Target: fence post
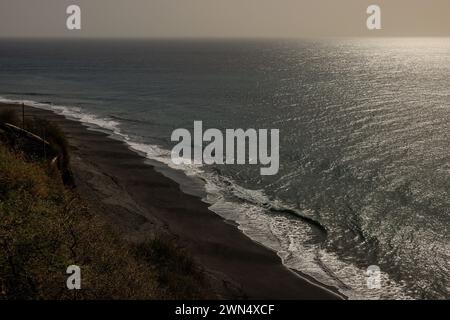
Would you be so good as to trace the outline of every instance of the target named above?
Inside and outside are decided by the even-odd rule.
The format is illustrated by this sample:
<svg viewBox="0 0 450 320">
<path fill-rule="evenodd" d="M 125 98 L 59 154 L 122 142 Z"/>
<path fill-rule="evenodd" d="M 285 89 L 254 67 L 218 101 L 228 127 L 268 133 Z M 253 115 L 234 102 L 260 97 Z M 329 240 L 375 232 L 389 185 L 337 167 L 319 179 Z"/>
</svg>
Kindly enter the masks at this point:
<svg viewBox="0 0 450 320">
<path fill-rule="evenodd" d="M 25 129 L 25 112 L 24 103 L 22 103 L 22 129 Z"/>
<path fill-rule="evenodd" d="M 46 131 L 44 126 L 43 131 L 43 138 L 44 142 L 43 140 L 44 150 L 44 158 L 45 162 L 47 160 L 46 149 Z"/>
</svg>

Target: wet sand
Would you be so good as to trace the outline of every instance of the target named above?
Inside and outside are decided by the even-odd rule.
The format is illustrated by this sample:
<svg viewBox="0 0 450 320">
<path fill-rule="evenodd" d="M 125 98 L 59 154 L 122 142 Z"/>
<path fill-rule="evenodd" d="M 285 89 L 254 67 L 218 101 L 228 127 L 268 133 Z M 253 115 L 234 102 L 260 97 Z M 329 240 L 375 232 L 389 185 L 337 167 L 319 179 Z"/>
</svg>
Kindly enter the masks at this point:
<svg viewBox="0 0 450 320">
<path fill-rule="evenodd" d="M 180 245 L 186 249 L 205 270 L 212 284 L 214 295 L 221 298 L 276 299 L 340 299 L 333 292 L 312 282 L 283 266 L 276 253 L 253 241 L 246 236 L 236 227 L 208 209 L 208 205 L 199 198 L 182 192 L 178 184 L 157 171 L 147 163 L 146 159 L 128 148 L 125 143 L 109 138 L 106 133 L 90 130 L 80 122 L 69 120 L 50 111 L 25 106 L 25 114 L 40 116 L 58 124 L 64 131 L 70 144 L 71 164 L 75 177 L 77 191 L 87 202 L 93 212 L 102 216 L 128 240 L 139 241 L 160 233 L 175 238 Z M 20 110 L 18 105 L 0 105 L 0 108 L 11 107 Z"/>
</svg>

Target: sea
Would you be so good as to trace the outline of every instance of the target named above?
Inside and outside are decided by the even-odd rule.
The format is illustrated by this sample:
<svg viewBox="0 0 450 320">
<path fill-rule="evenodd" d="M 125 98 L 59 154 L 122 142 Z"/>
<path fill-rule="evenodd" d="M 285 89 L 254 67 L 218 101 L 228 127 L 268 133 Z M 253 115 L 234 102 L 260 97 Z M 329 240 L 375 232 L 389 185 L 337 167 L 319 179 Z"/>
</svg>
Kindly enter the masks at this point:
<svg viewBox="0 0 450 320">
<path fill-rule="evenodd" d="M 212 211 L 235 224 L 250 238 L 275 251 L 286 266 L 326 286 L 331 286 L 350 299 L 450 299 L 450 38 L 343 38 L 337 39 L 146 40 L 0 40 L 0 101 L 26 104 L 53 111 L 86 124 L 90 129 L 104 131 L 166 170 L 174 170 L 184 177 L 182 187 L 199 193 Z M 170 156 L 172 131 L 178 128 L 193 130 L 193 121 L 202 121 L 204 129 L 280 129 L 280 170 L 275 176 L 261 176 L 259 165 L 173 165 Z"/>
</svg>

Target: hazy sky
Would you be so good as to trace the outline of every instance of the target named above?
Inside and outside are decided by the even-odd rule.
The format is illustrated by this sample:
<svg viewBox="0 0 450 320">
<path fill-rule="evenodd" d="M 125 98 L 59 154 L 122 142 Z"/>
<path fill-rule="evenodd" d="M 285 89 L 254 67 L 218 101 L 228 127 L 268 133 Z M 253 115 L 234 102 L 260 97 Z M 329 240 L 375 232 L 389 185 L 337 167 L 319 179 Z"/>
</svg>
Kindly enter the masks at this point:
<svg viewBox="0 0 450 320">
<path fill-rule="evenodd" d="M 0 0 L 0 37 L 147 37 L 151 38 L 172 37 L 289 37 L 332 36 L 450 36 L 450 0 L 265 0 L 70 0 Z M 66 7 L 70 4 L 78 4 L 82 10 L 82 31 L 67 31 L 66 26 Z M 366 10 L 369 4 L 379 4 L 382 10 L 382 30 L 369 32 L 366 28 Z"/>
</svg>

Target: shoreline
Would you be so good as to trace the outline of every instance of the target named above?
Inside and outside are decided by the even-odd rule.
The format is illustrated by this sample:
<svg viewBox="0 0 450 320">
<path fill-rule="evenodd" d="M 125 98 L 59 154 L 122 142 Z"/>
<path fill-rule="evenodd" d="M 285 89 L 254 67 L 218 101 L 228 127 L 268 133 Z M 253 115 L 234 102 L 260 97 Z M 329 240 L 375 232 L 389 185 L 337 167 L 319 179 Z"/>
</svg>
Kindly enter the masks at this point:
<svg viewBox="0 0 450 320">
<path fill-rule="evenodd" d="M 236 227 L 209 209 L 209 205 L 196 196 L 183 192 L 177 183 L 160 172 L 143 157 L 124 143 L 99 130 L 91 130 L 84 124 L 78 121 L 68 119 L 51 111 L 25 105 L 27 115 L 38 115 L 58 124 L 66 134 L 70 145 L 71 165 L 75 176 L 76 190 L 94 209 L 94 213 L 102 215 L 117 228 L 124 237 L 132 241 L 140 241 L 158 232 L 164 232 L 178 241 L 207 272 L 214 282 L 213 286 L 219 298 L 277 299 L 343 299 L 343 295 L 294 270 L 285 267 L 275 252 L 252 240 Z M 0 102 L 0 108 L 7 106 L 16 107 L 18 106 Z"/>
</svg>

